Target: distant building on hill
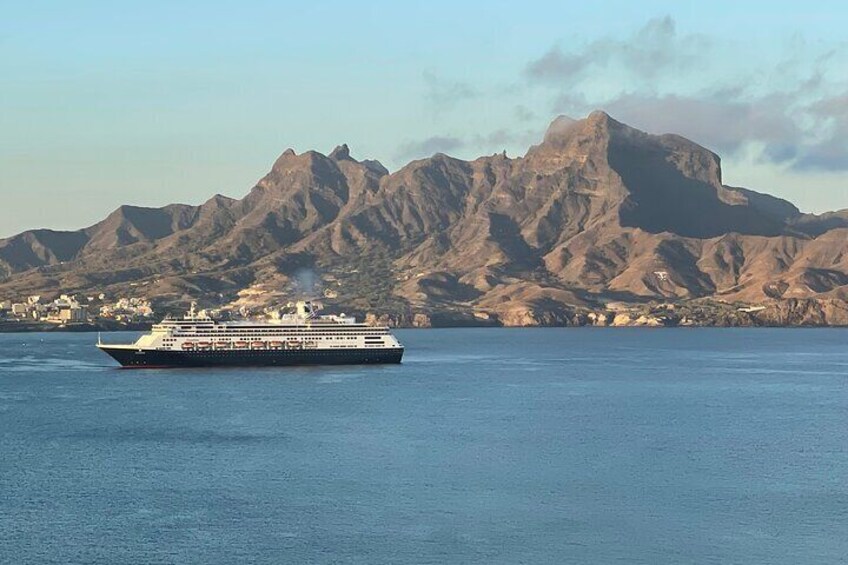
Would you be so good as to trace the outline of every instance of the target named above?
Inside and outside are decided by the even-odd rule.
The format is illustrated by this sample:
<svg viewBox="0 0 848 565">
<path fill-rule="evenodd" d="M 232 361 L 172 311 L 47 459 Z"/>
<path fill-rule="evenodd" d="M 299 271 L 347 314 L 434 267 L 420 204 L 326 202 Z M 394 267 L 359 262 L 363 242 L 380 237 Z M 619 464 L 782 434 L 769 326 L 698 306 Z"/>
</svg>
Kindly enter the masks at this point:
<svg viewBox="0 0 848 565">
<path fill-rule="evenodd" d="M 130 322 L 150 319 L 154 316 L 154 312 L 150 304 L 146 299 L 138 298 L 122 298 L 112 304 L 106 304 L 100 307 L 99 313 L 100 317 L 114 320 Z"/>
<path fill-rule="evenodd" d="M 73 305 L 75 306 L 60 307 L 57 309 L 50 312 L 46 317 L 46 321 L 56 323 L 83 323 L 88 321 L 88 310 L 87 306 Z"/>
</svg>

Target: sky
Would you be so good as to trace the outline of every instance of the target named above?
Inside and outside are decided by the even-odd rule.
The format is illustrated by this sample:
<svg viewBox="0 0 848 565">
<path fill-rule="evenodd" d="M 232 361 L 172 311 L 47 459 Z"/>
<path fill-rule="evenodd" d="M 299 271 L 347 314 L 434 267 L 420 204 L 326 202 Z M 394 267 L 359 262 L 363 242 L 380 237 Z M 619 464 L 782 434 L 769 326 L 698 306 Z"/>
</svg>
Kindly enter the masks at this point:
<svg viewBox="0 0 848 565">
<path fill-rule="evenodd" d="M 523 155 L 558 114 L 579 118 L 598 108 L 617 119 L 651 133 L 679 133 L 722 155 L 724 182 L 788 198 L 805 211 L 817 213 L 848 207 L 848 3 L 825 0 L 814 2 L 557 1 L 297 2 L 140 1 L 0 2 L 0 238 L 31 228 L 77 229 L 94 223 L 122 204 L 158 206 L 173 202 L 199 204 L 215 194 L 243 197 L 285 149 L 329 151 L 347 142 L 355 159 L 378 159 L 391 170 L 439 151 L 465 159 L 506 150 L 510 156 Z"/>
</svg>

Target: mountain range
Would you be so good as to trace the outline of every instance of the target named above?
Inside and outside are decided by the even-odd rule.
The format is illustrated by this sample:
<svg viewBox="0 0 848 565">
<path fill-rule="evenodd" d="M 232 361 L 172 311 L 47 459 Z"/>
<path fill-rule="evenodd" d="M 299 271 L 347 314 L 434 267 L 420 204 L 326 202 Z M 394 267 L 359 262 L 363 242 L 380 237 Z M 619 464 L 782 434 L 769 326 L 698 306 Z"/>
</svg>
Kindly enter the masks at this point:
<svg viewBox="0 0 848 565">
<path fill-rule="evenodd" d="M 262 305 L 296 295 L 321 294 L 330 307 L 368 314 L 399 324 L 429 325 L 467 323 L 518 325 L 612 322 L 606 314 L 629 308 L 665 308 L 666 312 L 704 304 L 725 305 L 732 313 L 751 305 L 772 310 L 767 322 L 848 324 L 848 210 L 818 215 L 805 214 L 787 200 L 723 184 L 720 158 L 711 151 L 678 135 L 650 135 L 619 122 L 598 110 L 582 120 L 556 117 L 540 143 L 516 159 L 500 154 L 464 161 L 442 154 L 411 162 L 392 174 L 377 161 L 353 159 L 346 144 L 329 153 L 285 151 L 261 180 L 240 200 L 217 195 L 198 206 L 174 204 L 157 209 L 123 205 L 97 224 L 77 231 L 31 230 L 0 241 L 0 298 L 31 294 L 86 293 L 149 297 L 167 309 L 197 298 L 206 305 Z"/>
</svg>

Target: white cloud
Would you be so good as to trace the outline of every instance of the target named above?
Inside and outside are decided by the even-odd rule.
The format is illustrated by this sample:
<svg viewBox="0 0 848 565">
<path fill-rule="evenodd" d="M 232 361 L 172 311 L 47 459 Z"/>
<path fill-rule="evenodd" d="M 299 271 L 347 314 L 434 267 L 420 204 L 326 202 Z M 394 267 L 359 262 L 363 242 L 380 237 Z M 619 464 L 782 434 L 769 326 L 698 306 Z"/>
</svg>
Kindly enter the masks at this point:
<svg viewBox="0 0 848 565">
<path fill-rule="evenodd" d="M 627 39 L 601 38 L 569 52 L 555 47 L 525 67 L 524 76 L 529 87 L 547 89 L 553 94 L 552 113 L 583 115 L 594 109 L 604 109 L 621 121 L 652 132 L 681 134 L 729 157 L 753 145 L 760 149 L 759 159 L 797 169 L 848 170 L 848 99 L 843 74 L 837 71 L 844 63 L 844 47 L 829 47 L 810 52 L 802 41 L 790 55 L 768 67 L 751 52 L 737 61 L 727 61 L 728 46 L 698 35 L 680 35 L 672 18 L 653 19 Z M 715 63 L 723 61 L 723 69 Z M 727 71 L 732 66 L 737 73 Z"/>
</svg>

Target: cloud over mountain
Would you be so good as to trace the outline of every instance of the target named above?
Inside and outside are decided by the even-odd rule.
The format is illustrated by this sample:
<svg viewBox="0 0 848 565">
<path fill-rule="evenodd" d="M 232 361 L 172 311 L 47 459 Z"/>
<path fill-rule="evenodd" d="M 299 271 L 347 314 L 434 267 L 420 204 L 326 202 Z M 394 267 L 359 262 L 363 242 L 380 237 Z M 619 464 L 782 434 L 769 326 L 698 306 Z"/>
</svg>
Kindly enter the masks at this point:
<svg viewBox="0 0 848 565">
<path fill-rule="evenodd" d="M 529 88 L 550 91 L 553 112 L 580 114 L 594 107 L 605 107 L 626 121 L 652 132 L 676 132 L 698 139 L 704 144 L 729 156 L 755 147 L 761 160 L 800 170 L 848 171 L 848 145 L 843 142 L 848 131 L 844 99 L 847 85 L 843 76 L 835 70 L 848 62 L 846 46 L 820 48 L 804 43 L 790 55 L 765 67 L 757 58 L 749 58 L 749 67 L 741 57 L 729 67 L 719 55 L 747 45 L 734 45 L 701 35 L 679 34 L 674 19 L 665 17 L 649 21 L 635 33 L 626 38 L 606 37 L 567 49 L 558 44 L 526 65 L 522 75 Z"/>
<path fill-rule="evenodd" d="M 576 50 L 565 50 L 559 46 L 554 46 L 546 53 L 526 66 L 525 73 L 529 80 L 553 84 L 563 87 L 573 87 L 597 73 L 615 72 L 630 80 L 648 84 L 665 72 L 678 71 L 698 62 L 708 41 L 702 36 L 681 36 L 677 34 L 675 21 L 669 16 L 650 20 L 633 35 L 625 39 L 608 37 L 592 41 Z"/>
</svg>

